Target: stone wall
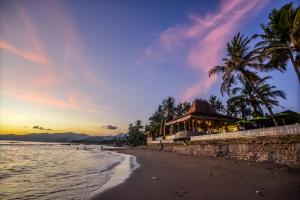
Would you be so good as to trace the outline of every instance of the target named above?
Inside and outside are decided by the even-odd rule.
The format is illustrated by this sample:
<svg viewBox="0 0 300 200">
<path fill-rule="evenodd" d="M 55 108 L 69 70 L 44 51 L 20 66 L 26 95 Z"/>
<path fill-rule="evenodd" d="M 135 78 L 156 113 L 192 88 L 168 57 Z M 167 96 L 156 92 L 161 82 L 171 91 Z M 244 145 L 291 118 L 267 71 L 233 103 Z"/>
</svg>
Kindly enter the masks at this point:
<svg viewBox="0 0 300 200">
<path fill-rule="evenodd" d="M 182 142 L 159 144 L 160 143 L 152 144 L 148 144 L 148 148 L 155 150 L 167 151 L 198 156 L 206 156 L 223 157 L 231 159 L 257 161 L 272 162 L 276 163 L 290 166 L 295 167 L 300 167 L 300 134 L 293 134 L 291 135 L 260 136 L 254 137 L 248 137 L 232 138 L 208 140 L 203 140 Z"/>
</svg>

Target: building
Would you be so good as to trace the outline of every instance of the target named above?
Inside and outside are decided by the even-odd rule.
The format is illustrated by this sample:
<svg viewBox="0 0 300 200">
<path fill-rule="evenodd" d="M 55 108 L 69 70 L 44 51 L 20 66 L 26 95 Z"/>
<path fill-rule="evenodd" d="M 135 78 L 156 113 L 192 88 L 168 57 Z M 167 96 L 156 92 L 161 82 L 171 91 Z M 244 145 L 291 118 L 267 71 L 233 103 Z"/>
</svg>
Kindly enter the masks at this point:
<svg viewBox="0 0 300 200">
<path fill-rule="evenodd" d="M 217 113 L 213 107 L 205 100 L 200 99 L 196 99 L 193 103 L 186 115 L 171 121 L 166 122 L 163 128 L 163 133 L 161 133 L 165 139 L 169 139 L 178 140 L 187 139 L 191 136 L 221 133 L 231 131 L 237 131 L 239 126 L 235 123 L 239 120 L 238 119 L 228 116 Z"/>
</svg>

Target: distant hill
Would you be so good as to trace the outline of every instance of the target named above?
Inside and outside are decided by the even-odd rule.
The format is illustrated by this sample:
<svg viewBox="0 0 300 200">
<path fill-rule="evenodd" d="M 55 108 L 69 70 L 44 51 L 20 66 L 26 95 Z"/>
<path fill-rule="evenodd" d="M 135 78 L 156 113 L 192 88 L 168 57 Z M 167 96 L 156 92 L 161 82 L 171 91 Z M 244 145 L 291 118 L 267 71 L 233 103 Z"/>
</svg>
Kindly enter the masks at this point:
<svg viewBox="0 0 300 200">
<path fill-rule="evenodd" d="M 125 139 L 127 135 L 128 134 L 121 133 L 114 136 L 92 136 L 85 134 L 69 132 L 65 132 L 67 133 L 34 133 L 23 135 L 8 134 L 4 135 L 0 135 L 0 140 L 5 140 L 26 141 L 47 142 L 67 142 L 86 143 L 101 143 L 106 141 L 121 140 Z"/>
<path fill-rule="evenodd" d="M 67 132 L 65 133 L 35 133 L 23 135 L 8 134 L 6 135 L 0 135 L 0 140 L 8 140 L 27 141 L 47 142 L 71 142 L 75 140 L 79 140 L 84 139 L 90 137 L 89 135 L 85 134 L 75 133 L 71 132 Z"/>
<path fill-rule="evenodd" d="M 125 140 L 127 136 L 127 134 L 121 133 L 113 136 L 91 136 L 83 139 L 75 140 L 72 142 L 79 143 L 85 143 L 89 144 L 94 143 L 111 143 L 116 140 L 120 141 L 121 140 Z"/>
</svg>

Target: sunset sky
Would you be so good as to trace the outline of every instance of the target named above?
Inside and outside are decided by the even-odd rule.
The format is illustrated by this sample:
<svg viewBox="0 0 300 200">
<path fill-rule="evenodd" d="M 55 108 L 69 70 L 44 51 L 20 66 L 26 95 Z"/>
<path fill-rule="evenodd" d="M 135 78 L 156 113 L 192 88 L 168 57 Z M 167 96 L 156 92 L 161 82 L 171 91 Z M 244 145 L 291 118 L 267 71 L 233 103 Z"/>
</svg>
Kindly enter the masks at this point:
<svg viewBox="0 0 300 200">
<path fill-rule="evenodd" d="M 95 135 L 112 134 L 126 131 L 127 125 L 137 119 L 146 121 L 163 99 L 168 96 L 174 96 L 177 101 L 191 101 L 195 98 L 208 98 L 212 93 L 226 101 L 226 96 L 222 97 L 219 91 L 220 77 L 208 78 L 207 71 L 213 66 L 221 63 L 226 43 L 239 31 L 249 36 L 260 31 L 259 23 L 266 22 L 269 11 L 274 8 L 278 8 L 291 1 L 279 0 L 256 0 L 188 1 L 170 0 L 162 1 L 134 0 L 68 1 L 41 1 L 35 0 L 19 1 L 5 0 L 0 3 L 0 119 L 0 134 L 9 133 L 23 134 L 37 132 L 62 132 L 71 131 Z M 274 108 L 275 112 L 289 109 L 300 112 L 300 93 L 298 81 L 290 64 L 286 73 L 275 72 L 269 73 L 274 78 L 270 82 L 286 92 L 288 100 L 281 100 L 282 107 Z"/>
</svg>

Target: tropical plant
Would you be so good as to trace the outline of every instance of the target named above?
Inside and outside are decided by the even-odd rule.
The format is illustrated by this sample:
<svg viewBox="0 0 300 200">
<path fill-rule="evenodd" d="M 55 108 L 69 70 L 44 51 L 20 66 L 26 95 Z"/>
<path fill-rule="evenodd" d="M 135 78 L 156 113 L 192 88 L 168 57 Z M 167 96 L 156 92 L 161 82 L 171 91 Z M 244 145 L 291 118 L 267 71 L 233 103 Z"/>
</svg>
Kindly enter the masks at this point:
<svg viewBox="0 0 300 200">
<path fill-rule="evenodd" d="M 258 37 L 262 40 L 255 45 L 260 51 L 261 57 L 267 60 L 266 65 L 261 69 L 267 71 L 271 70 L 276 69 L 282 72 L 286 70 L 287 61 L 291 61 L 300 84 L 300 7 L 294 8 L 292 3 L 290 3 L 285 5 L 278 10 L 274 8 L 268 17 L 269 21 L 267 24 L 261 24 L 261 28 L 264 34 L 258 34 L 254 35 L 254 39 Z"/>
<path fill-rule="evenodd" d="M 191 104 L 187 102 L 182 102 L 184 103 L 179 103 L 176 108 L 176 118 L 181 117 L 187 114 L 191 106 Z"/>
<path fill-rule="evenodd" d="M 237 117 L 241 117 L 243 119 L 247 119 L 250 115 L 251 117 L 251 110 L 249 106 L 241 99 L 235 98 L 237 99 L 231 99 L 227 100 L 227 105 L 226 109 L 227 115 L 237 118 Z"/>
<path fill-rule="evenodd" d="M 176 108 L 175 99 L 172 97 L 170 96 L 168 97 L 164 100 L 162 102 L 162 109 L 164 113 L 164 119 L 165 121 L 169 121 L 174 119 L 176 115 Z"/>
<path fill-rule="evenodd" d="M 149 126 L 147 129 L 151 132 L 152 136 L 158 136 L 162 131 L 163 126 L 166 122 L 185 115 L 187 114 L 190 107 L 190 103 L 186 102 L 180 103 L 177 106 L 174 98 L 169 96 L 165 99 L 162 102 L 158 107 L 156 111 L 153 113 L 149 119 Z"/>
<path fill-rule="evenodd" d="M 261 69 L 264 65 L 258 55 L 256 50 L 249 51 L 251 39 L 239 33 L 227 44 L 227 57 L 223 59 L 224 65 L 222 66 L 216 66 L 212 68 L 209 72 L 209 76 L 211 76 L 220 73 L 222 74 L 222 79 L 223 81 L 221 85 L 221 93 L 227 92 L 229 95 L 233 85 L 242 80 L 248 83 L 249 85 L 257 95 L 260 100 L 261 100 L 268 110 L 276 127 L 278 125 L 275 118 L 271 108 L 267 104 L 265 100 L 257 90 L 253 83 L 261 79 L 256 72 L 252 71 L 251 68 L 257 69 Z"/>
<path fill-rule="evenodd" d="M 271 109 L 276 106 L 279 106 L 279 101 L 276 99 L 281 98 L 286 99 L 286 95 L 284 91 L 275 89 L 277 87 L 266 83 L 267 79 L 268 80 L 272 78 L 269 76 L 267 76 L 256 82 L 255 83 L 255 89 L 258 93 L 256 95 L 254 92 L 255 96 L 253 97 L 257 99 L 259 104 L 264 105 L 270 109 Z"/>
<path fill-rule="evenodd" d="M 256 90 L 260 95 L 258 96 L 252 88 L 247 82 L 243 81 L 241 81 L 242 83 L 242 87 L 236 87 L 232 89 L 231 95 L 232 97 L 228 100 L 229 104 L 242 103 L 248 106 L 252 107 L 252 115 L 253 117 L 262 116 L 264 115 L 261 105 L 264 105 L 262 100 L 259 98 L 263 98 L 266 103 L 266 107 L 267 106 L 271 109 L 275 106 L 279 106 L 279 101 L 276 99 L 279 97 L 285 99 L 286 97 L 285 93 L 281 90 L 276 90 L 276 87 L 270 85 L 265 82 L 270 79 L 272 78 L 269 76 L 267 76 L 253 83 Z"/>
<path fill-rule="evenodd" d="M 137 120 L 133 126 L 133 124 L 129 124 L 128 131 L 128 135 L 127 140 L 128 144 L 130 144 L 134 146 L 137 146 L 142 145 L 146 143 L 146 137 L 143 132 L 142 120 Z"/>
<path fill-rule="evenodd" d="M 224 113 L 226 110 L 221 100 L 216 97 L 218 96 L 212 95 L 211 95 L 208 101 L 212 107 L 216 110 L 216 112 L 220 113 Z"/>
<path fill-rule="evenodd" d="M 153 137 L 158 136 L 159 134 L 159 130 L 162 125 L 162 123 L 164 120 L 164 114 L 162 109 L 162 105 L 159 105 L 157 109 L 152 115 L 149 119 L 149 130 L 151 133 Z"/>
<path fill-rule="evenodd" d="M 263 111 L 257 98 L 255 92 L 249 84 L 243 80 L 241 80 L 241 86 L 236 86 L 238 87 L 233 88 L 229 96 L 231 97 L 227 101 L 229 105 L 236 105 L 243 104 L 243 107 L 252 107 L 252 111 L 251 112 L 254 117 L 263 115 Z"/>
</svg>

